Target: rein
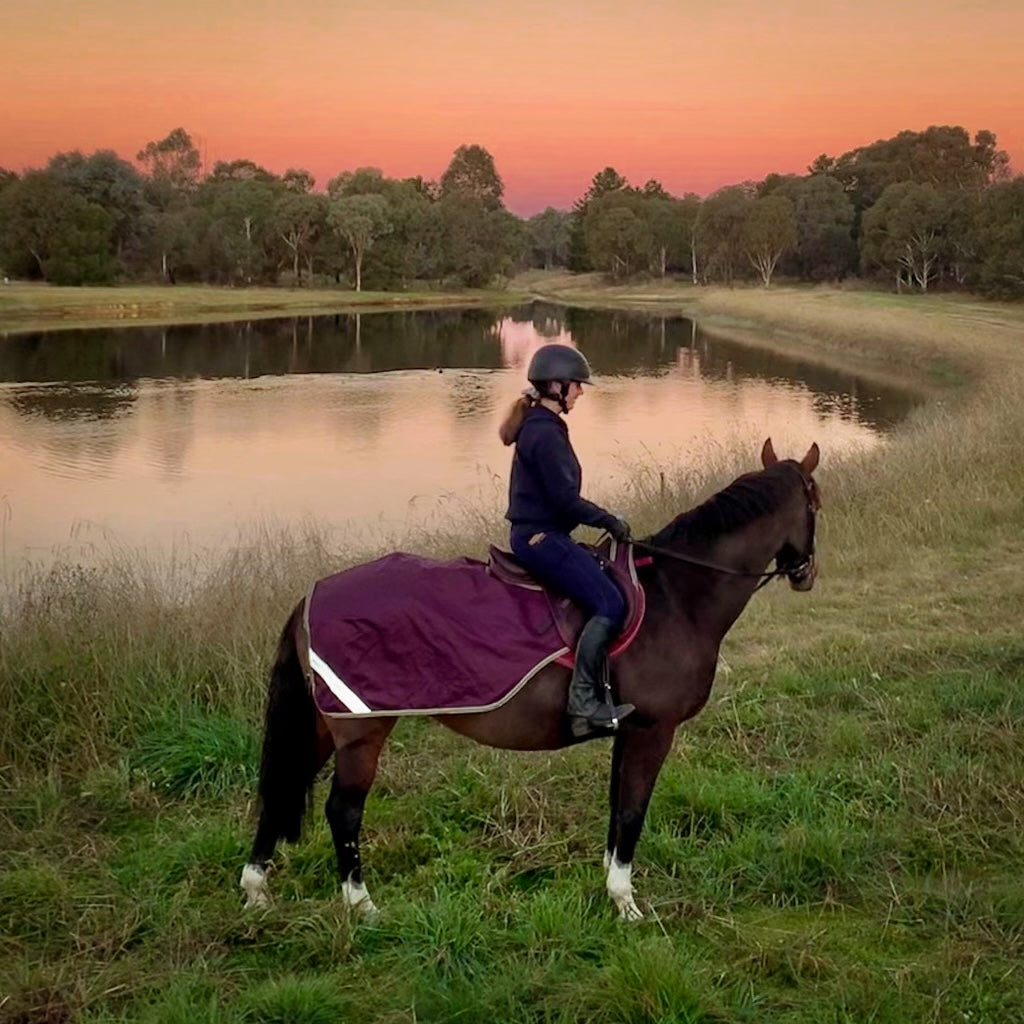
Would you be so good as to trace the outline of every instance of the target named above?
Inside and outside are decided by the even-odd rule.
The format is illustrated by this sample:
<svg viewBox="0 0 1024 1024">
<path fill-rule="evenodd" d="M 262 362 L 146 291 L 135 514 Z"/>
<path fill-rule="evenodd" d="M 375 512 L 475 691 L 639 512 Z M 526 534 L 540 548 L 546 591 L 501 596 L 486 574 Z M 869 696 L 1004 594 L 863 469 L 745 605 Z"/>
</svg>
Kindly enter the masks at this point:
<svg viewBox="0 0 1024 1024">
<path fill-rule="evenodd" d="M 743 571 L 712 563 L 643 541 L 634 539 L 631 542 L 636 548 L 685 563 L 697 566 L 728 575 L 756 578 L 760 581 L 755 589 L 755 592 L 773 579 L 782 577 L 799 576 L 807 572 L 811 562 L 811 557 L 804 558 L 799 564 L 785 570 L 777 569 L 760 573 Z"/>
</svg>

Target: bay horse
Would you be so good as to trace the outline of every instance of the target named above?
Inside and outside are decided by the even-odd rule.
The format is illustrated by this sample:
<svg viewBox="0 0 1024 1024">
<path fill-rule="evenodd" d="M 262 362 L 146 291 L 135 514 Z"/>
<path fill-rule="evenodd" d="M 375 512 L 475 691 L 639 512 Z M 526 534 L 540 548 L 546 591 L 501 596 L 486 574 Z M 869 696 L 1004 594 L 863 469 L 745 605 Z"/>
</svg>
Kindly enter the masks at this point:
<svg viewBox="0 0 1024 1024">
<path fill-rule="evenodd" d="M 813 475 L 820 457 L 815 443 L 801 460 L 778 460 L 769 437 L 761 451 L 762 470 L 747 473 L 691 511 L 679 515 L 657 533 L 633 543 L 652 557 L 643 574 L 647 613 L 636 639 L 613 662 L 612 677 L 617 699 L 637 706 L 613 736 L 609 795 L 610 812 L 604 858 L 607 892 L 624 920 L 638 920 L 643 916 L 634 898 L 631 876 L 633 859 L 653 788 L 678 726 L 701 710 L 709 697 L 722 640 L 758 587 L 773 577 L 786 577 L 796 591 L 810 591 L 817 575 L 814 551 L 815 519 L 821 504 Z M 334 756 L 333 776 L 326 809 L 346 904 L 367 917 L 377 913 L 363 880 L 359 841 L 364 804 L 375 777 L 380 751 L 396 723 L 396 717 L 325 717 L 314 704 L 301 603 L 284 626 L 270 678 L 259 782 L 261 809 L 252 851 L 240 881 L 248 907 L 268 905 L 267 874 L 278 840 L 298 841 L 315 778 L 330 756 Z M 552 661 L 498 708 L 481 712 L 433 716 L 443 725 L 481 744 L 513 750 L 552 750 L 574 743 L 565 709 L 570 670 Z"/>
</svg>

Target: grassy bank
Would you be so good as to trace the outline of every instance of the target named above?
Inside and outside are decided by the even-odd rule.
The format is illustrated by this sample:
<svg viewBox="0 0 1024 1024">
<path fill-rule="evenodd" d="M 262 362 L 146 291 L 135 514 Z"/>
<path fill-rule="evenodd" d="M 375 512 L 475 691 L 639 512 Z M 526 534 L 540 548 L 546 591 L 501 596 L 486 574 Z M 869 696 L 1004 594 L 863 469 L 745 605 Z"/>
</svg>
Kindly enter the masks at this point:
<svg viewBox="0 0 1024 1024">
<path fill-rule="evenodd" d="M 445 291 L 423 289 L 404 292 L 357 292 L 340 288 L 234 288 L 193 285 L 168 286 L 152 285 L 82 288 L 16 283 L 0 287 L 0 334 L 62 328 L 197 323 L 398 309 L 479 306 L 493 307 L 521 300 L 521 294 L 506 289 Z"/>
<path fill-rule="evenodd" d="M 1005 1022 L 1024 1018 L 1024 797 L 1024 502 L 1024 402 L 1024 309 L 960 300 L 903 298 L 834 291 L 699 291 L 680 286 L 600 291 L 594 284 L 546 279 L 532 285 L 553 299 L 694 314 L 719 330 L 931 380 L 940 395 L 879 454 L 837 461 L 822 453 L 821 578 L 810 596 L 773 586 L 758 596 L 728 638 L 711 704 L 681 731 L 656 791 L 637 861 L 638 898 L 652 919 L 632 929 L 620 926 L 604 896 L 601 866 L 607 750 L 597 745 L 559 755 L 516 755 L 475 748 L 424 722 L 404 722 L 396 732 L 368 807 L 365 855 L 369 887 L 386 913 L 378 925 L 352 924 L 341 907 L 320 802 L 307 839 L 280 855 L 273 910 L 243 916 L 235 887 L 250 837 L 257 734 L 267 660 L 280 624 L 311 578 L 374 553 L 330 550 L 320 533 L 253 538 L 210 564 L 159 569 L 117 559 L 88 573 L 68 565 L 22 581 L 3 611 L 0 660 L 0 1021 L 178 1022 L 491 1021 Z M 651 529 L 755 462 L 756 452 L 731 452 L 702 480 L 681 471 L 664 493 L 640 472 L 620 503 L 640 529 Z M 501 529 L 468 511 L 462 521 L 397 543 L 439 556 L 479 552 Z"/>
<path fill-rule="evenodd" d="M 960 294 L 898 295 L 881 291 L 832 287 L 774 286 L 769 291 L 762 288 L 693 287 L 676 281 L 652 281 L 637 285 L 606 286 L 598 276 L 534 272 L 519 278 L 516 285 L 541 298 L 578 306 L 606 306 L 664 315 L 687 315 L 699 320 L 702 328 L 761 346 L 854 368 L 860 373 L 873 372 L 941 385 L 953 384 L 1019 365 L 1024 337 L 1024 309 L 1019 305 L 991 302 Z"/>
</svg>

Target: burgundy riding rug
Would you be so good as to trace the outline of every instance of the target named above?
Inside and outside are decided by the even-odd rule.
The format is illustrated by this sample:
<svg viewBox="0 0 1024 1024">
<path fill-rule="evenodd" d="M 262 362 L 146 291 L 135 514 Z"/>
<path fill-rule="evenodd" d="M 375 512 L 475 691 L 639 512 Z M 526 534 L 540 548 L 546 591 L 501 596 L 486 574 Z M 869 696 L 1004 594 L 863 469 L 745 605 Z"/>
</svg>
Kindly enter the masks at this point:
<svg viewBox="0 0 1024 1024">
<path fill-rule="evenodd" d="M 304 611 L 315 702 L 323 714 L 341 717 L 480 712 L 505 703 L 540 670 L 553 661 L 569 664 L 585 614 L 566 599 L 551 595 L 504 560 L 490 564 L 468 558 L 440 562 L 405 553 L 394 553 L 316 582 L 307 597 Z M 643 614 L 643 592 L 637 579 L 631 546 L 611 544 L 607 568 L 627 594 L 630 613 L 612 655 L 624 650 L 639 629 Z"/>
</svg>

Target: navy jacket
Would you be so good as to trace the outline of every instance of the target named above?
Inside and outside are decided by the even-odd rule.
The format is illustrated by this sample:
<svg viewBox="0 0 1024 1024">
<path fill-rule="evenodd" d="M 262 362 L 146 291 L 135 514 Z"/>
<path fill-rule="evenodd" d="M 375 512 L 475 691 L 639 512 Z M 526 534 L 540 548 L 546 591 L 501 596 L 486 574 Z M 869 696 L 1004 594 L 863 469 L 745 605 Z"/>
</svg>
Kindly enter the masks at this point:
<svg viewBox="0 0 1024 1024">
<path fill-rule="evenodd" d="M 509 486 L 509 506 L 505 517 L 514 525 L 525 525 L 538 530 L 555 530 L 568 533 L 581 523 L 607 529 L 616 522 L 616 517 L 601 507 L 581 497 L 582 470 L 569 439 L 567 426 L 562 417 L 543 406 L 533 405 L 526 413 L 516 441 Z"/>
</svg>

